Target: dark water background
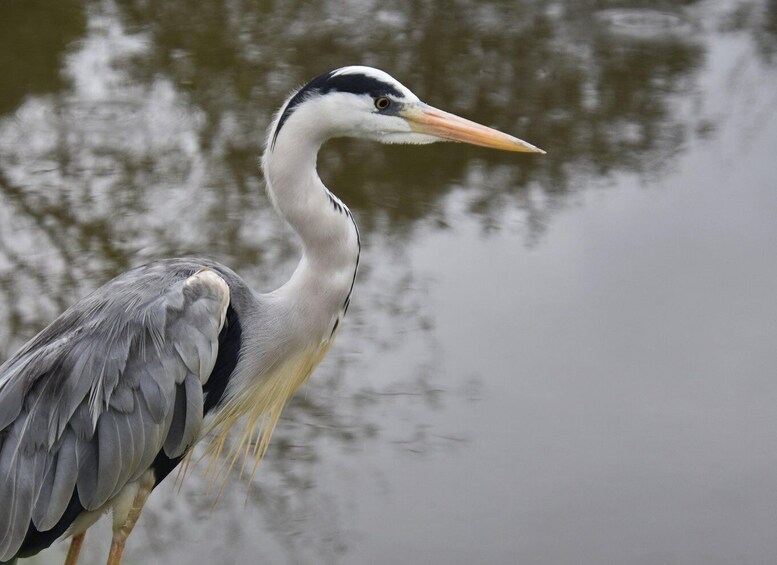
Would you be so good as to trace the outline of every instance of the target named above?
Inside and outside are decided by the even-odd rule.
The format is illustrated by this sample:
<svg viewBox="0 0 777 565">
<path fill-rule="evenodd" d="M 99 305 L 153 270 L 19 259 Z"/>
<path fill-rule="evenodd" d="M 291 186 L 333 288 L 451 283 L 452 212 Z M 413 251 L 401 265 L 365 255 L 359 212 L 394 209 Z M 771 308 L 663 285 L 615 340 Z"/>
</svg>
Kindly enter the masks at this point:
<svg viewBox="0 0 777 565">
<path fill-rule="evenodd" d="M 767 564 L 777 557 L 777 1 L 758 1 L 338 1 L 333 2 L 1 0 L 0 5 L 0 358 L 4 359 L 74 300 L 130 266 L 158 257 L 195 253 L 222 260 L 263 291 L 287 279 L 297 260 L 296 243 L 268 205 L 257 165 L 266 125 L 288 91 L 326 69 L 364 63 L 386 69 L 431 104 L 514 133 L 549 151 L 546 157 L 512 155 L 463 146 L 391 147 L 352 141 L 333 141 L 319 157 L 322 177 L 356 214 L 365 248 L 350 315 L 329 357 L 288 408 L 252 489 L 234 480 L 217 502 L 196 470 L 177 494 L 171 482 L 158 489 L 129 543 L 126 563 L 425 563 L 630 564 Z M 83 565 L 104 563 L 110 537 L 107 523 L 90 530 Z M 32 563 L 62 563 L 65 547 L 59 543 Z"/>
</svg>

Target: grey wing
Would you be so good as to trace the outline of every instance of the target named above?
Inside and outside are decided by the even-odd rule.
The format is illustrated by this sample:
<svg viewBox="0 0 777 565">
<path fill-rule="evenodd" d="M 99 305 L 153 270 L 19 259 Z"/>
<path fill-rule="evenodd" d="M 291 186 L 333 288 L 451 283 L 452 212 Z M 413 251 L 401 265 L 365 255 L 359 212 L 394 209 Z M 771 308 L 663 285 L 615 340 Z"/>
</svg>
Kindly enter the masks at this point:
<svg viewBox="0 0 777 565">
<path fill-rule="evenodd" d="M 31 523 L 41 532 L 52 528 L 62 516 L 75 489 L 85 510 L 98 509 L 149 468 L 161 449 L 170 458 L 182 456 L 199 438 L 203 414 L 203 386 L 211 374 L 218 352 L 218 339 L 230 300 L 229 285 L 212 269 L 166 272 L 160 267 L 139 268 L 115 279 L 67 311 L 0 368 L 0 562 L 15 556 Z"/>
</svg>

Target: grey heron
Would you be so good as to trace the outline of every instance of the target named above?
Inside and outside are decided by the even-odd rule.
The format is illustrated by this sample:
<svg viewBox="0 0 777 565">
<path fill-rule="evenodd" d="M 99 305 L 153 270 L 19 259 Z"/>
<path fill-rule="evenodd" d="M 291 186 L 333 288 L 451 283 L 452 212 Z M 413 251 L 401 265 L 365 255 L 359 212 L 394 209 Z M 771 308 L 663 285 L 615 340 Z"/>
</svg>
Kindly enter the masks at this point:
<svg viewBox="0 0 777 565">
<path fill-rule="evenodd" d="M 207 438 L 207 451 L 221 481 L 239 458 L 261 458 L 287 399 L 303 384 L 327 352 L 348 309 L 359 261 L 361 239 L 349 208 L 324 186 L 315 169 L 318 150 L 328 138 L 348 136 L 388 143 L 423 144 L 447 139 L 510 151 L 543 153 L 540 149 L 511 136 L 426 105 L 407 88 L 382 70 L 352 65 L 320 75 L 287 98 L 271 125 L 262 161 L 267 192 L 275 208 L 301 238 L 302 257 L 290 280 L 271 293 L 256 293 L 231 269 L 205 258 L 164 259 L 132 269 L 110 281 L 70 307 L 0 367 L 0 564 L 35 554 L 60 538 L 73 537 L 65 564 L 75 565 L 86 530 L 104 513 L 112 511 L 113 535 L 108 564 L 120 564 L 125 543 L 151 491 L 170 473 L 202 438 Z M 239 442 L 225 442 L 228 431 L 239 421 L 246 426 Z"/>
</svg>

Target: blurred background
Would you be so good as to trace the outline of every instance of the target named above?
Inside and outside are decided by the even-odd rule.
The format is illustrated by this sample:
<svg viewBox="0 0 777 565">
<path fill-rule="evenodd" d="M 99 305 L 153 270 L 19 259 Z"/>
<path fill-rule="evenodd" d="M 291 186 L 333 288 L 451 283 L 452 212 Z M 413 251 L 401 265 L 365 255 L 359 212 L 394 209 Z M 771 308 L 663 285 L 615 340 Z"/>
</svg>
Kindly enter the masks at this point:
<svg viewBox="0 0 777 565">
<path fill-rule="evenodd" d="M 287 279 L 298 260 L 297 242 L 268 205 L 258 164 L 267 125 L 289 91 L 327 69 L 361 63 L 386 69 L 429 103 L 514 134 L 549 151 L 546 156 L 515 155 L 456 145 L 405 147 L 339 140 L 326 145 L 318 161 L 323 180 L 352 208 L 362 233 L 363 256 L 349 317 L 327 360 L 288 406 L 254 483 L 233 480 L 217 500 L 196 468 L 177 490 L 172 477 L 157 490 L 129 542 L 125 564 L 269 563 L 588 564 L 763 564 L 777 558 L 777 25 L 777 0 L 504 0 L 339 0 L 323 3 L 295 0 L 3 0 L 0 4 L 0 361 L 6 358 L 76 299 L 129 267 L 160 257 L 197 253 L 225 262 L 259 290 L 271 290 Z M 104 563 L 111 536 L 107 522 L 89 531 L 83 565 Z M 28 563 L 62 563 L 66 545 L 57 544 Z"/>
</svg>

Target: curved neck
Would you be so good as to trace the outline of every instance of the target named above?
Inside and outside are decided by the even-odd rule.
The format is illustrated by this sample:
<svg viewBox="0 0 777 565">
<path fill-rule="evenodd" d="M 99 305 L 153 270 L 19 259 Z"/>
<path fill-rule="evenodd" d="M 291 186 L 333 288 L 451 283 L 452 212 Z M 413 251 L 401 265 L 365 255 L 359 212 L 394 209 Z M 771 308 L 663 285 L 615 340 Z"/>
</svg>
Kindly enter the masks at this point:
<svg viewBox="0 0 777 565">
<path fill-rule="evenodd" d="M 329 270 L 354 267 L 354 246 L 358 244 L 355 224 L 348 208 L 324 186 L 318 175 L 316 168 L 317 155 L 323 140 L 305 134 L 295 135 L 293 123 L 287 123 L 272 148 L 268 148 L 263 160 L 263 169 L 267 184 L 267 192 L 277 211 L 291 226 L 301 238 L 306 260 L 318 269 Z"/>
<path fill-rule="evenodd" d="M 316 171 L 317 154 L 325 138 L 316 134 L 310 123 L 292 118 L 286 123 L 273 144 L 268 144 L 262 163 L 267 186 L 267 191 L 277 211 L 291 226 L 302 239 L 303 255 L 299 265 L 289 281 L 274 293 L 285 300 L 302 321 L 299 330 L 304 335 L 302 341 L 312 345 L 330 340 L 347 308 L 359 261 L 360 245 L 358 231 L 349 209 L 324 186 Z"/>
</svg>

